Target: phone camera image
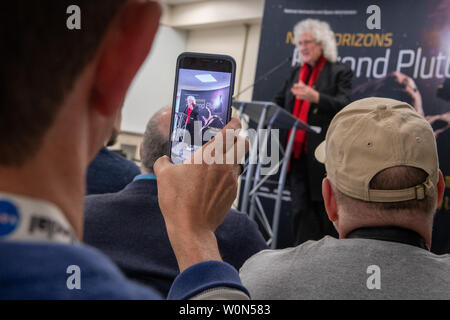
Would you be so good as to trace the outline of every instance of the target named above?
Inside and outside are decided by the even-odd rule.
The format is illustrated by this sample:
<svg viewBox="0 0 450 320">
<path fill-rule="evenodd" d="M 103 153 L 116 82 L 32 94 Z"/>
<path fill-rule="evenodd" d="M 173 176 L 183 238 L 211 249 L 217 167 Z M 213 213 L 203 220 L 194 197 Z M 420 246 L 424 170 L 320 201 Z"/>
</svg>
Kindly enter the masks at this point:
<svg viewBox="0 0 450 320">
<path fill-rule="evenodd" d="M 171 158 L 173 163 L 179 163 L 191 157 L 194 152 L 219 132 L 227 123 L 229 101 L 232 76 L 232 72 L 223 72 L 180 68 L 178 72 L 178 78 L 171 136 Z M 211 60 L 214 62 L 219 60 Z"/>
</svg>

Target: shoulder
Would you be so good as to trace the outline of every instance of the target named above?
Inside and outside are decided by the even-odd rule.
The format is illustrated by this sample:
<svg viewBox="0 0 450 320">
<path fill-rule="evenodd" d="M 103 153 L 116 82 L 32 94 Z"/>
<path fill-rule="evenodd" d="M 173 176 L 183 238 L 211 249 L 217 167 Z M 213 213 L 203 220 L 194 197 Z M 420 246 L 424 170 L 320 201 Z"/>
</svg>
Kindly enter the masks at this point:
<svg viewBox="0 0 450 320">
<path fill-rule="evenodd" d="M 236 231 L 240 231 L 244 230 L 246 232 L 252 231 L 253 228 L 257 229 L 257 223 L 252 220 L 251 220 L 247 214 L 241 212 L 234 209 L 231 209 L 228 213 L 223 223 L 223 225 L 231 227 Z"/>
<path fill-rule="evenodd" d="M 134 201 L 137 204 L 136 196 L 131 199 L 133 197 L 128 193 L 121 191 L 110 193 L 93 194 L 85 196 L 84 209 L 84 222 L 86 230 L 92 228 L 93 226 L 88 224 L 94 222 L 104 224 L 108 223 L 105 219 L 111 220 L 119 217 L 116 213 L 124 211 L 129 205 L 130 201 Z"/>
<path fill-rule="evenodd" d="M 273 250 L 264 250 L 257 253 L 247 260 L 239 270 L 239 274 L 243 284 L 249 291 L 253 299 L 272 299 L 284 295 L 278 291 L 283 291 L 288 287 L 295 275 L 292 275 L 292 267 L 298 255 L 298 247 Z"/>
<path fill-rule="evenodd" d="M 3 293 L 8 292 L 8 297 L 20 299 L 104 299 L 159 298 L 155 293 L 127 280 L 114 264 L 105 256 L 97 250 L 82 244 L 73 245 L 49 243 L 9 242 L 0 245 L 0 250 L 2 257 L 8 257 L 12 262 L 6 266 L 0 267 L 2 273 L 9 280 L 4 283 Z M 78 280 L 81 290 L 71 290 L 68 284 L 72 283 Z"/>
<path fill-rule="evenodd" d="M 291 78 L 298 74 L 301 68 L 300 64 L 295 66 L 290 69 L 290 74 Z"/>
<path fill-rule="evenodd" d="M 290 267 L 291 263 L 294 263 L 301 256 L 315 254 L 320 250 L 326 247 L 334 246 L 339 240 L 327 236 L 317 241 L 308 241 L 298 246 L 283 249 L 269 250 L 263 250 L 249 258 L 240 270 L 244 275 L 249 272 L 254 273 L 257 269 L 264 270 L 270 274 L 274 271 L 279 271 Z"/>
<path fill-rule="evenodd" d="M 285 71 L 284 80 L 285 78 L 287 82 L 292 82 L 296 80 L 296 78 L 298 78 L 299 71 L 301 67 L 300 65 L 295 65 L 297 66 L 292 66 L 287 70 L 289 71 Z"/>
<path fill-rule="evenodd" d="M 111 158 L 113 159 L 122 165 L 139 173 L 140 173 L 139 167 L 132 161 L 131 161 L 115 152 L 111 151 L 109 151 L 111 154 Z"/>
<path fill-rule="evenodd" d="M 293 248 L 279 249 L 272 250 L 274 249 L 263 250 L 257 253 L 247 260 L 244 264 L 240 270 L 240 273 L 243 278 L 245 278 L 251 274 L 257 274 L 261 275 L 261 272 L 271 274 L 274 270 L 278 271 L 285 268 L 287 260 L 291 260 L 292 258 L 298 250 L 298 247 L 291 247 Z"/>
<path fill-rule="evenodd" d="M 352 70 L 351 69 L 347 64 L 339 62 L 327 62 L 326 64 L 330 69 L 332 73 L 353 74 Z"/>
<path fill-rule="evenodd" d="M 138 166 L 133 162 L 127 159 L 123 156 L 114 151 L 112 151 L 106 148 L 102 148 L 96 159 L 105 161 L 106 162 L 115 162 L 120 163 L 120 165 L 139 170 Z"/>
<path fill-rule="evenodd" d="M 107 207 L 112 206 L 115 202 L 119 201 L 124 198 L 121 191 L 113 193 L 96 194 L 88 195 L 85 197 L 85 201 L 84 205 L 85 207 L 85 211 L 94 208 L 103 207 Z"/>
<path fill-rule="evenodd" d="M 139 167 L 133 162 L 120 155 L 115 152 L 111 151 L 106 148 L 102 148 L 95 158 L 91 163 L 88 168 L 88 178 L 93 179 L 97 175 L 102 173 L 109 175 L 112 171 L 110 170 L 117 170 L 116 173 L 122 174 L 126 172 L 134 176 L 140 173 Z"/>
</svg>

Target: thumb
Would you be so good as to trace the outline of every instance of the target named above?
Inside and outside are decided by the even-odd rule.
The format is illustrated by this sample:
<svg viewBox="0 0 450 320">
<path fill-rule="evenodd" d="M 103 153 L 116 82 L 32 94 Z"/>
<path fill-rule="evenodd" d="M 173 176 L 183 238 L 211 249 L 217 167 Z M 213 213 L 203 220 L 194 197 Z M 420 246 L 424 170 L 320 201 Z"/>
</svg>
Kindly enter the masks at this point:
<svg viewBox="0 0 450 320">
<path fill-rule="evenodd" d="M 156 176 L 158 177 L 158 176 L 164 169 L 174 165 L 168 156 L 165 155 L 157 159 L 153 166 L 153 170 Z"/>
</svg>

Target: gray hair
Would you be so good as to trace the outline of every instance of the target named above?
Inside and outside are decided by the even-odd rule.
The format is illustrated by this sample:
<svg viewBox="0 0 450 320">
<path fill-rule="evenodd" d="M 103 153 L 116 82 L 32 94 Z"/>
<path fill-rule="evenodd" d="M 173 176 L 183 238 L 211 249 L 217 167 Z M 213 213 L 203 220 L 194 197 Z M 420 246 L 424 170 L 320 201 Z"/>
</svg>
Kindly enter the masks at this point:
<svg viewBox="0 0 450 320">
<path fill-rule="evenodd" d="M 299 22 L 295 25 L 293 30 L 295 42 L 299 56 L 298 59 L 300 65 L 302 64 L 298 41 L 298 39 L 302 34 L 306 33 L 310 33 L 315 40 L 322 45 L 323 49 L 323 54 L 326 60 L 333 62 L 337 62 L 337 47 L 335 38 L 334 33 L 327 22 L 322 21 L 315 19 L 307 19 Z"/>
<path fill-rule="evenodd" d="M 436 193 L 429 195 L 424 199 L 420 200 L 416 199 L 398 202 L 381 203 L 373 202 L 368 202 L 353 198 L 346 195 L 333 186 L 337 203 L 347 212 L 351 212 L 364 218 L 370 214 L 374 214 L 379 217 L 390 220 L 410 218 L 415 218 L 418 216 L 428 216 L 433 215 L 436 209 Z M 424 170 L 409 166 L 397 166 L 385 169 L 375 175 L 370 182 L 370 188 L 380 190 L 394 190 L 408 188 L 423 183 L 426 179 L 428 175 Z"/>
<path fill-rule="evenodd" d="M 141 152 L 141 162 L 143 168 L 150 172 L 154 172 L 153 166 L 157 159 L 166 154 L 168 150 L 169 146 L 169 132 L 164 132 L 164 128 L 161 122 L 161 118 L 162 112 L 166 110 L 171 107 L 164 107 L 155 113 L 148 123 L 144 134 L 142 143 Z"/>
<path fill-rule="evenodd" d="M 196 100 L 194 96 L 190 95 L 186 98 L 186 102 L 187 101 L 191 100 L 194 104 L 196 104 Z"/>
</svg>

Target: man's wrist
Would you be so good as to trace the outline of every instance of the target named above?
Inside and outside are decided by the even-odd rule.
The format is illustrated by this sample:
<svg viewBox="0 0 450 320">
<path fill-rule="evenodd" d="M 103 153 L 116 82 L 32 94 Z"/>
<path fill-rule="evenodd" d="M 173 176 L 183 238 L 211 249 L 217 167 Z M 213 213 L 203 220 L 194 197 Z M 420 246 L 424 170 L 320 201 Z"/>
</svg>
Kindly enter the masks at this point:
<svg viewBox="0 0 450 320">
<path fill-rule="evenodd" d="M 210 231 L 195 231 L 181 228 L 173 230 L 173 232 L 169 233 L 169 238 L 173 249 L 176 256 L 180 271 L 181 272 L 192 265 L 204 261 L 213 260 L 222 261 L 219 251 L 217 241 L 214 232 Z"/>
</svg>

